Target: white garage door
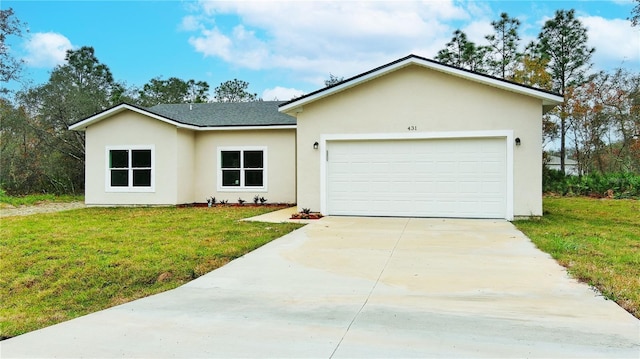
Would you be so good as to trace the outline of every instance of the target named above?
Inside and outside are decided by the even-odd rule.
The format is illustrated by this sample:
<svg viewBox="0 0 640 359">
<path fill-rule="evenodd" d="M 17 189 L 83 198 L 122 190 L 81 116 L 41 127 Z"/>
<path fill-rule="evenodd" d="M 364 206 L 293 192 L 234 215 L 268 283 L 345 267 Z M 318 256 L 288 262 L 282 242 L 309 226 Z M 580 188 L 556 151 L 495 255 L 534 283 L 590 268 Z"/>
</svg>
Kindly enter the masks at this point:
<svg viewBox="0 0 640 359">
<path fill-rule="evenodd" d="M 461 139 L 335 141 L 327 142 L 326 195 L 327 214 L 334 215 L 395 216 L 480 218 L 506 218 L 506 138 L 465 138 Z"/>
</svg>

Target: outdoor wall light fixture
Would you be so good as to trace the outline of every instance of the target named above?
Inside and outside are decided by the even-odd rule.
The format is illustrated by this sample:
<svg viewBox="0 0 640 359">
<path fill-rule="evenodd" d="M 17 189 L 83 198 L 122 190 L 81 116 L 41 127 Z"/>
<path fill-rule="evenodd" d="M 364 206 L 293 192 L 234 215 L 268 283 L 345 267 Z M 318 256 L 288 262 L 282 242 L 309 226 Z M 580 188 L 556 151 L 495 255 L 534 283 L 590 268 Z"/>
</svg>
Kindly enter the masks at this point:
<svg viewBox="0 0 640 359">
<path fill-rule="evenodd" d="M 518 136 L 516 139 L 515 137 L 515 142 L 516 146 L 520 146 L 521 144 L 521 140 Z"/>
<path fill-rule="evenodd" d="M 316 141 L 313 145 L 313 147 L 316 151 L 318 149 L 319 145 L 320 144 Z"/>
</svg>

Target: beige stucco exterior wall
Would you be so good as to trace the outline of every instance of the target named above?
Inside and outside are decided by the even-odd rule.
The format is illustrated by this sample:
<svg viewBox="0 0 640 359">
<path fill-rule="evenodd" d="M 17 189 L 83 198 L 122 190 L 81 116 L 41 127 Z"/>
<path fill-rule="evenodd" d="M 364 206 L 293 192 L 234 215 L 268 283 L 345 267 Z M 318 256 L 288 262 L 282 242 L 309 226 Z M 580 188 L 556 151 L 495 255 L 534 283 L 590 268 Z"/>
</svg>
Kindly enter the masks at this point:
<svg viewBox="0 0 640 359">
<path fill-rule="evenodd" d="M 177 171 L 178 167 L 177 129 L 173 126 L 131 111 L 123 111 L 107 119 L 89 126 L 86 130 L 86 146 L 85 201 L 87 205 L 169 205 L 179 203 L 176 189 L 178 185 Z M 105 187 L 107 164 L 106 146 L 123 146 L 141 145 L 153 145 L 155 160 L 155 192 L 106 192 Z M 187 159 L 180 163 L 188 163 Z M 186 147 L 183 142 L 181 148 Z"/>
<path fill-rule="evenodd" d="M 313 149 L 312 144 L 326 134 L 386 133 L 407 133 L 410 125 L 418 129 L 410 132 L 415 135 L 421 132 L 504 130 L 514 130 L 514 136 L 521 139 L 522 145 L 514 148 L 514 216 L 542 215 L 541 180 L 542 163 L 541 152 L 541 132 L 542 104 L 540 100 L 477 83 L 418 66 L 413 65 L 303 106 L 303 110 L 297 115 L 298 137 L 297 146 L 298 206 L 320 210 L 320 151 Z"/>
<path fill-rule="evenodd" d="M 195 133 L 195 139 L 194 186 L 195 202 L 205 202 L 207 198 L 214 197 L 218 200 L 227 200 L 231 203 L 237 203 L 238 197 L 243 199 L 252 204 L 254 196 L 258 195 L 267 199 L 269 203 L 295 203 L 296 199 L 295 184 L 296 170 L 295 172 L 296 158 L 295 147 L 296 134 L 294 129 L 284 129 L 278 130 L 266 129 L 264 130 L 217 131 L 205 131 Z M 251 190 L 219 191 L 217 184 L 218 158 L 218 147 L 248 147 L 263 146 L 267 148 L 267 188 L 263 191 Z"/>
<path fill-rule="evenodd" d="M 232 203 L 236 203 L 239 197 L 251 203 L 255 194 L 267 198 L 268 203 L 296 203 L 295 182 L 295 165 L 296 161 L 295 148 L 295 130 L 197 131 L 182 129 L 131 111 L 125 111 L 90 126 L 86 129 L 86 179 L 85 202 L 89 205 L 170 205 L 199 202 L 205 202 L 208 197 L 215 196 L 218 200 L 225 199 Z M 107 146 L 140 146 L 153 144 L 155 161 L 155 192 L 106 192 Z M 262 146 L 267 148 L 267 189 L 263 191 L 243 190 L 231 192 L 218 190 L 217 181 L 217 150 L 219 146 L 235 147 Z"/>
<path fill-rule="evenodd" d="M 195 159 L 195 132 L 190 130 L 178 129 L 177 132 L 177 171 L 177 204 L 197 202 L 194 194 L 194 183 L 195 171 L 194 167 Z"/>
</svg>

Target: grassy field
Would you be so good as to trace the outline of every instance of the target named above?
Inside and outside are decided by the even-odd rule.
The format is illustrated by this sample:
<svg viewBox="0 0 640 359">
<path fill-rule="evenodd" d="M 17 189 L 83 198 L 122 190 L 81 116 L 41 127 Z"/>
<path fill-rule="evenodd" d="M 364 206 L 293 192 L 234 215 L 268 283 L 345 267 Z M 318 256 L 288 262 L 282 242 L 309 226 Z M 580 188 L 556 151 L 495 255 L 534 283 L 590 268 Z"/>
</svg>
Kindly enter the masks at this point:
<svg viewBox="0 0 640 359">
<path fill-rule="evenodd" d="M 544 199 L 544 217 L 538 220 L 523 220 L 514 222 L 540 249 L 550 254 L 561 264 L 566 267 L 572 276 L 595 287 L 606 297 L 616 302 L 636 317 L 640 318 L 640 200 L 619 200 L 593 199 L 581 197 L 564 197 L 556 198 L 550 197 Z"/>
<path fill-rule="evenodd" d="M 55 213 L 3 218 L 0 229 L 0 332 L 2 338 L 11 337 L 139 298 L 171 289 L 202 275 L 301 226 L 294 224 L 279 224 L 240 222 L 236 221 L 275 209 L 266 207 L 228 208 L 92 208 Z"/>
<path fill-rule="evenodd" d="M 273 224 L 240 222 L 236 220 L 267 212 L 273 208 L 93 208 L 47 214 L 3 218 L 0 230 L 0 338 L 11 337 L 102 309 L 174 288 L 299 227 L 295 224 Z M 539 248 L 549 253 L 568 269 L 573 276 L 592 285 L 640 319 L 640 200 L 607 200 L 565 197 L 544 199 L 544 217 L 540 219 L 515 221 L 515 225 L 529 236 Z"/>
<path fill-rule="evenodd" d="M 24 206 L 30 206 L 43 203 L 49 203 L 54 202 L 58 203 L 73 202 L 77 201 L 81 202 L 84 200 L 84 196 L 63 195 L 61 196 L 50 194 L 41 194 L 21 196 L 8 196 L 0 187 L 0 208 Z"/>
</svg>

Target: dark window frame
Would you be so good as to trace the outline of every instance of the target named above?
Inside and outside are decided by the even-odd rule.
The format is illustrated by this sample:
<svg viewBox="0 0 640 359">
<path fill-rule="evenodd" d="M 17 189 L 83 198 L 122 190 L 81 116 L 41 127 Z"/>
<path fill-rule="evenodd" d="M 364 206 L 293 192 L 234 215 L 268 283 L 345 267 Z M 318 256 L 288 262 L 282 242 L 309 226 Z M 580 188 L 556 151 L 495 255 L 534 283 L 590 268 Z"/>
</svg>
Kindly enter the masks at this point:
<svg viewBox="0 0 640 359">
<path fill-rule="evenodd" d="M 267 148 L 263 146 L 240 146 L 236 147 L 218 147 L 218 190 L 223 191 L 235 191 L 246 192 L 250 191 L 265 192 L 267 188 Z M 256 155 L 260 152 L 260 156 Z"/>
<path fill-rule="evenodd" d="M 105 188 L 107 192 L 155 192 L 155 151 L 154 146 L 147 145 L 145 146 L 106 146 L 106 162 L 107 168 L 105 182 Z"/>
</svg>

